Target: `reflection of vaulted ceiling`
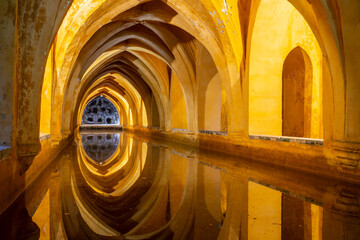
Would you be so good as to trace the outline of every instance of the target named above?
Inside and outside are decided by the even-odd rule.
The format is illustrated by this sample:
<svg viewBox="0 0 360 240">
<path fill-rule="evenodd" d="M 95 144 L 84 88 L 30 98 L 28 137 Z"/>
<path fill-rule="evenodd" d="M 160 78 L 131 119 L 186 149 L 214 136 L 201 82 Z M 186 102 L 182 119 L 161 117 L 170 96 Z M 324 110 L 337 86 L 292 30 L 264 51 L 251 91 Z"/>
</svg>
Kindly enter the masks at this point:
<svg viewBox="0 0 360 240">
<path fill-rule="evenodd" d="M 79 141 L 80 147 L 73 150 L 72 161 L 65 162 L 64 167 L 70 170 L 63 175 L 62 192 L 64 219 L 64 225 L 69 239 L 89 238 L 94 239 L 102 239 L 108 237 L 112 239 L 170 239 L 174 236 L 188 236 L 190 229 L 185 222 L 192 221 L 194 212 L 193 203 L 195 173 L 193 167 L 183 169 L 187 180 L 183 189 L 177 185 L 179 205 L 170 200 L 170 190 L 175 188 L 170 180 L 171 161 L 169 152 L 157 146 L 148 148 L 147 143 L 131 138 L 121 133 L 118 147 L 113 155 L 105 162 L 101 164 L 87 155 L 82 146 L 85 142 Z M 91 133 L 94 138 L 103 134 Z M 191 161 L 190 165 L 194 167 L 195 161 Z M 91 136 L 86 133 L 83 137 Z"/>
</svg>

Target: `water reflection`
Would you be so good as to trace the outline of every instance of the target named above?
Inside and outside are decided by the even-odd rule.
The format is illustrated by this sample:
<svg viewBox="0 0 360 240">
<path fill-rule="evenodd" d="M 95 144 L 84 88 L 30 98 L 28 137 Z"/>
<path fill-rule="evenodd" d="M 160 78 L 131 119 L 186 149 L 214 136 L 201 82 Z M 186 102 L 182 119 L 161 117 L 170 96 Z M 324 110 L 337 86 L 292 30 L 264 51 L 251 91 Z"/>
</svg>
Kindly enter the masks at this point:
<svg viewBox="0 0 360 240">
<path fill-rule="evenodd" d="M 85 134 L 81 134 L 81 144 L 87 155 L 93 160 L 101 164 L 105 162 L 107 160 L 114 154 L 117 149 L 119 145 L 119 138 L 120 134 L 119 133 L 115 134 L 95 134 L 83 133 Z"/>
<path fill-rule="evenodd" d="M 51 228 L 52 239 L 197 239 L 230 239 L 273 240 L 300 239 L 305 240 L 338 239 L 346 233 L 346 239 L 356 239 L 360 227 L 359 186 L 348 183 L 342 183 L 337 180 L 307 174 L 260 163 L 247 159 L 239 159 L 172 143 L 168 143 L 116 133 L 89 133 L 78 135 L 78 145 L 67 148 L 51 172 L 51 178 L 38 186 L 48 186 L 51 217 L 46 218 Z M 44 218 L 40 216 L 44 211 L 42 203 L 32 219 L 42 229 Z"/>
</svg>

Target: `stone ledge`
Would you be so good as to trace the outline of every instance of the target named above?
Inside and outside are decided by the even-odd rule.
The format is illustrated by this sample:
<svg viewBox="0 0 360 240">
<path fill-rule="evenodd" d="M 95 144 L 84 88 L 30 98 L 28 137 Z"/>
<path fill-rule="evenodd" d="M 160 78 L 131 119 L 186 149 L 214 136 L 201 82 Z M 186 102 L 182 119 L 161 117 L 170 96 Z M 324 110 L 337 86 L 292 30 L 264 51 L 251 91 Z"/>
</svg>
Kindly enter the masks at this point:
<svg viewBox="0 0 360 240">
<path fill-rule="evenodd" d="M 206 134 L 215 135 L 226 136 L 228 135 L 227 132 L 221 131 L 203 130 L 199 130 L 199 133 Z"/>
<path fill-rule="evenodd" d="M 50 138 L 51 135 L 49 134 L 40 134 L 40 141 L 43 141 Z"/>
<path fill-rule="evenodd" d="M 123 128 L 123 126 L 119 125 L 106 125 L 108 124 L 97 125 L 93 124 L 95 125 L 86 124 L 88 125 L 81 125 L 79 128 L 79 130 L 122 130 Z"/>
<path fill-rule="evenodd" d="M 284 142 L 290 142 L 303 144 L 312 145 L 318 145 L 322 146 L 323 144 L 323 140 L 321 139 L 304 138 L 294 137 L 279 136 L 267 135 L 249 135 L 249 138 L 252 139 L 267 140 L 271 141 Z"/>
</svg>

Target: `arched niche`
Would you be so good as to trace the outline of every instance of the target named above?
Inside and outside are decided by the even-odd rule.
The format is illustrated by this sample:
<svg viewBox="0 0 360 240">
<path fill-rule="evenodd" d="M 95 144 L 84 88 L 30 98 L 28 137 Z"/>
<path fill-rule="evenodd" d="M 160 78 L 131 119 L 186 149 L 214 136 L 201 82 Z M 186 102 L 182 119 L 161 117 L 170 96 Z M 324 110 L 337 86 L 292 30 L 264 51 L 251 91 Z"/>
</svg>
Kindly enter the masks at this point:
<svg viewBox="0 0 360 240">
<path fill-rule="evenodd" d="M 100 124 L 113 125 L 117 125 L 120 123 L 118 110 L 117 109 L 111 101 L 106 98 L 102 96 L 97 96 L 88 103 L 83 111 L 81 124 L 89 125 Z"/>
<path fill-rule="evenodd" d="M 323 54 L 317 40 L 308 23 L 296 8 L 286 0 L 273 0 L 269 1 L 260 1 L 254 22 L 251 38 L 251 46 L 249 56 L 249 135 L 268 135 L 283 136 L 283 66 L 286 58 L 293 49 L 300 47 L 307 54 L 312 66 L 312 80 L 311 103 L 306 106 L 312 110 L 307 110 L 311 119 L 310 134 L 306 135 L 312 138 L 322 138 L 322 107 L 322 99 L 323 63 Z"/>
<path fill-rule="evenodd" d="M 313 72 L 311 61 L 307 53 L 301 47 L 296 47 L 288 54 L 283 64 L 282 85 L 282 91 L 283 95 L 282 102 L 282 136 L 303 137 L 311 138 L 311 123 L 312 94 Z"/>
</svg>

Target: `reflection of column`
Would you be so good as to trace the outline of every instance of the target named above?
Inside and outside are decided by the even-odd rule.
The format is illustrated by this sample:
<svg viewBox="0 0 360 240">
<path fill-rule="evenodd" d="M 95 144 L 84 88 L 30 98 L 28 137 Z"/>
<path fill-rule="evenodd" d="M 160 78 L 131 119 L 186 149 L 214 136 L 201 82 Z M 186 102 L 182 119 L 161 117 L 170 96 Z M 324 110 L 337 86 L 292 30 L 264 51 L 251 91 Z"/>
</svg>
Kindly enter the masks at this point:
<svg viewBox="0 0 360 240">
<path fill-rule="evenodd" d="M 248 233 L 248 238 L 252 240 L 277 240 L 281 239 L 281 199 L 282 193 L 278 191 L 257 183 L 249 181 L 248 190 Z"/>
<path fill-rule="evenodd" d="M 175 214 L 176 214 L 180 206 L 185 189 L 186 182 L 187 166 L 187 159 L 181 156 L 172 153 L 171 160 L 170 174 L 169 189 L 170 213 L 172 218 Z"/>
<path fill-rule="evenodd" d="M 248 239 L 248 181 L 247 177 L 239 176 L 231 176 L 229 175 L 227 199 L 227 207 L 226 214 L 222 228 L 219 235 L 218 240 L 227 239 L 231 240 L 234 239 Z"/>
<path fill-rule="evenodd" d="M 336 199 L 330 203 L 324 203 L 323 224 L 323 240 L 335 240 L 339 239 L 344 240 L 356 240 L 360 238 L 360 204 L 359 197 L 353 193 L 344 191 L 340 191 L 340 192 Z"/>
<path fill-rule="evenodd" d="M 171 154 L 170 150 L 166 148 L 160 147 L 158 153 L 159 151 L 159 158 L 158 156 L 159 162 L 158 167 L 156 171 L 152 185 L 145 195 L 143 195 L 141 203 L 137 205 L 138 212 L 130 218 L 138 224 L 130 230 L 132 231 L 127 232 L 127 235 L 138 235 L 150 233 L 155 231 L 166 225 L 167 221 L 167 213 L 169 201 L 168 184 L 169 171 L 170 166 Z M 154 154 L 157 151 L 153 151 Z"/>
<path fill-rule="evenodd" d="M 188 156 L 186 175 L 186 182 L 184 194 L 182 198 L 181 204 L 176 214 L 172 220 L 170 227 L 170 229 L 173 233 L 173 240 L 184 240 L 191 239 L 193 226 L 194 222 L 195 208 L 195 191 L 197 175 L 197 167 L 198 165 L 195 156 Z"/>
<path fill-rule="evenodd" d="M 221 174 L 220 170 L 207 166 L 203 164 L 198 164 L 198 172 L 196 193 L 196 209 L 195 222 L 194 229 L 195 239 L 208 239 L 206 240 L 216 239 L 219 234 L 221 222 L 222 215 L 221 208 Z"/>
<path fill-rule="evenodd" d="M 50 235 L 50 239 L 67 239 L 66 234 L 64 228 L 62 217 L 61 198 L 61 190 L 60 188 L 61 184 L 60 179 L 61 181 L 60 175 L 58 169 L 51 174 L 50 185 Z"/>
<path fill-rule="evenodd" d="M 281 233 L 282 239 L 287 240 L 287 239 L 298 240 L 311 239 L 311 204 L 293 197 L 286 194 L 282 194 L 282 217 L 281 215 L 282 224 Z"/>
</svg>

